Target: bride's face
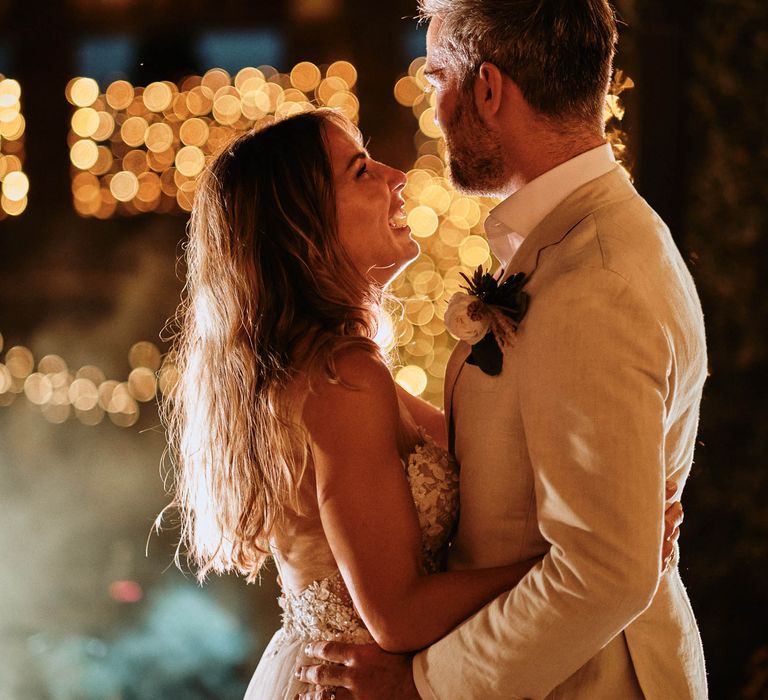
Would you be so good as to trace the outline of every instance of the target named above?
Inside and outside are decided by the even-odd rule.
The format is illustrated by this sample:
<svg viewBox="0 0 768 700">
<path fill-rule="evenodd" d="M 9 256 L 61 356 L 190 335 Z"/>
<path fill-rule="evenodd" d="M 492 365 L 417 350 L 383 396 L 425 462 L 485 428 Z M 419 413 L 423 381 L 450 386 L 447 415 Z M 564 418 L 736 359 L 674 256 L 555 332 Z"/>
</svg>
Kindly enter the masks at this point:
<svg viewBox="0 0 768 700">
<path fill-rule="evenodd" d="M 383 287 L 398 275 L 402 269 L 419 254 L 419 247 L 412 237 L 410 229 L 405 222 L 404 202 L 401 195 L 406 179 L 404 173 L 372 159 L 353 137 L 335 124 L 328 124 L 326 133 L 336 192 L 336 204 L 339 239 L 359 272 Z"/>
</svg>

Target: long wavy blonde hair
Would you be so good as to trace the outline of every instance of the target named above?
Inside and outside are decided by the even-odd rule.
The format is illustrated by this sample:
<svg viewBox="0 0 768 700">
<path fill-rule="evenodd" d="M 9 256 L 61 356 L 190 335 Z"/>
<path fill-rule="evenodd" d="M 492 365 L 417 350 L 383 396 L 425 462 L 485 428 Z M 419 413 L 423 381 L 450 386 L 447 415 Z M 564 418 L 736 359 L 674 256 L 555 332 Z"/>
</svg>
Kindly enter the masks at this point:
<svg viewBox="0 0 768 700">
<path fill-rule="evenodd" d="M 298 491 L 308 456 L 300 426 L 292 415 L 287 388 L 298 372 L 320 371 L 335 382 L 334 354 L 343 347 L 358 343 L 374 354 L 380 352 L 373 341 L 382 292 L 356 271 L 338 239 L 334 182 L 325 132 L 333 124 L 360 140 L 358 129 L 335 111 L 319 110 L 288 118 L 237 138 L 214 159 L 199 180 L 186 245 L 187 282 L 172 328 L 174 335 L 171 356 L 181 378 L 162 408 L 173 468 L 172 507 L 178 511 L 181 529 L 176 564 L 183 550 L 201 582 L 208 572 L 240 571 L 253 581 L 268 553 L 268 537 L 287 509 L 299 510 Z"/>
</svg>

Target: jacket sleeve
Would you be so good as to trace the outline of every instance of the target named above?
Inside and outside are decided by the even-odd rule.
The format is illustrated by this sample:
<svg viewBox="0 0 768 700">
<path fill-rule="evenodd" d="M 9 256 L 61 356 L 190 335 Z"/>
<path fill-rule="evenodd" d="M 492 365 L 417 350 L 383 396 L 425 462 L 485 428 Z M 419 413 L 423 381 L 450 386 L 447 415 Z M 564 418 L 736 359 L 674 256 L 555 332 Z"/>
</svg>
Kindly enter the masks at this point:
<svg viewBox="0 0 768 700">
<path fill-rule="evenodd" d="M 663 532 L 665 408 L 673 357 L 664 330 L 638 293 L 619 274 L 592 267 L 564 274 L 537 293 L 521 326 L 515 346 L 505 361 L 516 374 L 524 434 L 534 480 L 539 530 L 551 546 L 547 554 L 512 591 L 497 598 L 439 642 L 414 658 L 414 675 L 422 698 L 444 700 L 462 696 L 458 689 L 471 689 L 471 696 L 487 699 L 542 698 L 588 661 L 651 603 L 658 584 Z"/>
</svg>

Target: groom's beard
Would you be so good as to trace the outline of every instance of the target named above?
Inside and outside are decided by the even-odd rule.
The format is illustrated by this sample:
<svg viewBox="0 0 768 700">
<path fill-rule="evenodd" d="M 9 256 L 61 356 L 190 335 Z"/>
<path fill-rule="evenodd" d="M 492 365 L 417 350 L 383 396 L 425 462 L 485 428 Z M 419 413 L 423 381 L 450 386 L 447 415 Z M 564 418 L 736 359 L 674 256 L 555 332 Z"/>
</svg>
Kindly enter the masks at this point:
<svg viewBox="0 0 768 700">
<path fill-rule="evenodd" d="M 445 136 L 450 180 L 461 193 L 471 195 L 492 196 L 500 192 L 506 183 L 503 151 L 500 139 L 496 133 L 489 129 L 477 111 L 471 93 L 461 91 L 454 113 L 447 126 Z"/>
</svg>

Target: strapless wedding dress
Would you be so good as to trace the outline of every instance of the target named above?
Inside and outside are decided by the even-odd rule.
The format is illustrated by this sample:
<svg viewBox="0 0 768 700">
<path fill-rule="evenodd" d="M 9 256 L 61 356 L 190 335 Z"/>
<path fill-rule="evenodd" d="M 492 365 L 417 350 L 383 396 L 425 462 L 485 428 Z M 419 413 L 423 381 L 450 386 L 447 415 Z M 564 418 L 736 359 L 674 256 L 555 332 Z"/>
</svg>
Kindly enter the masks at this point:
<svg viewBox="0 0 768 700">
<path fill-rule="evenodd" d="M 246 692 L 245 700 L 291 700 L 298 693 L 316 689 L 294 679 L 295 668 L 307 661 L 303 649 L 308 641 L 335 640 L 356 644 L 365 644 L 374 641 L 357 612 L 333 558 L 320 521 L 315 498 L 312 507 L 276 537 L 272 551 L 284 587 L 279 602 L 283 612 L 283 625 L 273 637 L 264 653 Z M 458 515 L 458 470 L 452 459 L 425 434 L 421 432 L 421 440 L 403 463 L 416 508 L 422 537 L 422 556 L 425 570 L 431 573 L 442 569 L 447 546 Z M 314 480 L 309 478 L 306 493 L 308 499 L 314 494 Z"/>
</svg>

